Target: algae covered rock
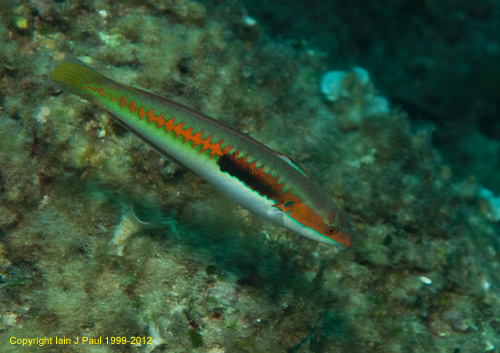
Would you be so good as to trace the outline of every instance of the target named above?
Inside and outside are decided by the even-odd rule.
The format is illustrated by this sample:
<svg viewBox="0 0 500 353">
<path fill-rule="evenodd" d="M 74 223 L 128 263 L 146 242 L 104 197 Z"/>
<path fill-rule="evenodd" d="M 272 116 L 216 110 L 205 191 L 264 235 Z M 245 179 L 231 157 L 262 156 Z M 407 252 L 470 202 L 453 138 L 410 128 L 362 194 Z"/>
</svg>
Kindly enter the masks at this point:
<svg viewBox="0 0 500 353">
<path fill-rule="evenodd" d="M 433 145 L 433 127 L 429 124 L 418 125 L 381 90 L 375 74 L 342 68 L 318 49 L 298 39 L 287 41 L 269 37 L 258 16 L 236 1 L 164 1 L 143 2 L 7 2 L 0 4 L 0 92 L 0 346 L 7 352 L 34 348 L 22 347 L 24 338 L 32 340 L 39 352 L 416 352 L 489 352 L 499 346 L 499 228 L 478 196 L 481 187 L 474 179 L 456 179 Z M 163 158 L 98 108 L 46 84 L 49 71 L 68 53 L 121 81 L 193 107 L 290 156 L 318 180 L 339 203 L 355 236 L 352 249 L 341 251 L 297 237 L 230 203 L 197 177 Z M 341 83 L 342 99 L 327 100 L 318 86 L 323 73 L 332 70 L 359 75 Z M 76 345 L 74 340 L 84 337 L 103 343 Z M 73 342 L 55 345 L 56 337 Z M 373 108 L 382 100 L 384 109 Z"/>
</svg>

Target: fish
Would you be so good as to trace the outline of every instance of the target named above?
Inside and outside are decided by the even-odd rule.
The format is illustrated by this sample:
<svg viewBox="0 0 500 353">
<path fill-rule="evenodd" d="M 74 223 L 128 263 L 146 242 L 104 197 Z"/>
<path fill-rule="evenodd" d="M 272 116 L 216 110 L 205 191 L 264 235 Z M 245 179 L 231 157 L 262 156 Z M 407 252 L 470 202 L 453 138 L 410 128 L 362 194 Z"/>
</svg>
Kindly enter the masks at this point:
<svg viewBox="0 0 500 353">
<path fill-rule="evenodd" d="M 49 75 L 50 81 L 57 87 L 89 101 L 112 115 L 120 123 L 170 160 L 199 175 L 230 200 L 248 210 L 276 224 L 312 240 L 341 248 L 350 248 L 352 244 L 347 225 L 339 209 L 327 191 L 300 166 L 285 154 L 272 150 L 259 142 L 219 121 L 184 105 L 141 89 L 117 82 L 101 74 L 74 57 L 68 55 Z"/>
</svg>

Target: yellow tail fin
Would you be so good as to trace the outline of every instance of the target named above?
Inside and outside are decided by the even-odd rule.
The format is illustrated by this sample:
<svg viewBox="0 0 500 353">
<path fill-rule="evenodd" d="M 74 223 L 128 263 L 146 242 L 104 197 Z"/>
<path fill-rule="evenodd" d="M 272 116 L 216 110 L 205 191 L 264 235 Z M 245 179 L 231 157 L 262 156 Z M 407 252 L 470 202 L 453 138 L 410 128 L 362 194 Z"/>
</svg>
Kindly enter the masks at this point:
<svg viewBox="0 0 500 353">
<path fill-rule="evenodd" d="M 57 87 L 86 99 L 92 100 L 92 96 L 90 93 L 89 88 L 98 87 L 109 84 L 114 82 L 89 67 L 81 61 L 68 55 L 54 70 L 49 77 L 53 84 Z"/>
</svg>

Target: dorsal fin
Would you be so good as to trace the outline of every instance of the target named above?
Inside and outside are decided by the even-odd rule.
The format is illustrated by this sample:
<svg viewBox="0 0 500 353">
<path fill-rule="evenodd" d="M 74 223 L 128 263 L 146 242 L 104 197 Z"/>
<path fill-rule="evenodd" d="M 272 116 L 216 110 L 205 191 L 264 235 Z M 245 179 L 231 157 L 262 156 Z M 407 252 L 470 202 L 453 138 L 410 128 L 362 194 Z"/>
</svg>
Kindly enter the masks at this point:
<svg viewBox="0 0 500 353">
<path fill-rule="evenodd" d="M 307 172 L 288 156 L 280 152 L 276 151 L 276 152 L 278 155 L 280 157 L 291 166 L 298 171 L 303 175 L 310 179 L 312 179 L 312 178 Z"/>
</svg>

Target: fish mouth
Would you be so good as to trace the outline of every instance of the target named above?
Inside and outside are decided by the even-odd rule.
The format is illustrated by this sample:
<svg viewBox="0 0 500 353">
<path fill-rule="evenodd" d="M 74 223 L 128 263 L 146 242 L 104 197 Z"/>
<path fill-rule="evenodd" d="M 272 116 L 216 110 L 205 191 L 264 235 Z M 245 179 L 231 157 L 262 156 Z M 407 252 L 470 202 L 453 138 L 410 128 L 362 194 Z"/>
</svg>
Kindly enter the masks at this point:
<svg viewBox="0 0 500 353">
<path fill-rule="evenodd" d="M 340 247 L 344 248 L 348 248 L 352 247 L 352 242 L 351 238 L 349 234 L 342 232 L 338 232 L 340 233 L 335 234 L 335 242 L 339 244 Z"/>
</svg>

